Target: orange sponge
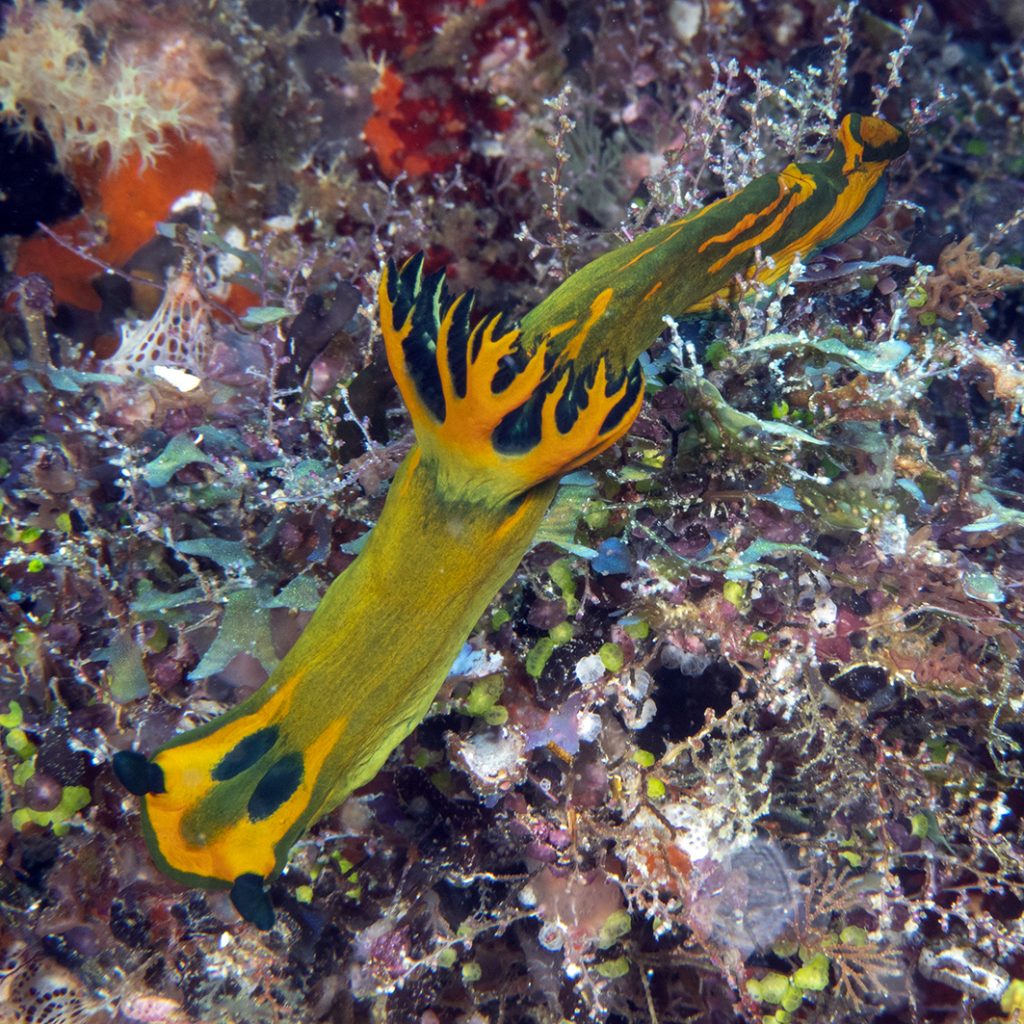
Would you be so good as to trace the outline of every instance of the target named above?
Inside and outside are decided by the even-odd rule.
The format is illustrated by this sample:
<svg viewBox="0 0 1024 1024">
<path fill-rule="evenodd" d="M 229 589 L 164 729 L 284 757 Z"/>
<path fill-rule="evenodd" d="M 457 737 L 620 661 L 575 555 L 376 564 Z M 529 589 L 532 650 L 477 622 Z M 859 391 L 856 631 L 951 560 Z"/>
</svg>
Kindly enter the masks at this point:
<svg viewBox="0 0 1024 1024">
<path fill-rule="evenodd" d="M 167 219 L 176 200 L 191 191 L 212 191 L 218 176 L 212 155 L 203 143 L 183 139 L 175 132 L 166 132 L 165 148 L 151 165 L 144 167 L 138 153 L 126 157 L 115 169 L 104 174 L 95 167 L 81 171 L 75 183 L 86 197 L 87 212 L 57 226 L 53 232 L 72 244 L 80 244 L 90 227 L 106 236 L 103 242 L 87 249 L 104 263 L 121 267 L 136 251 L 154 237 L 157 223 Z M 97 265 L 73 253 L 48 236 L 37 236 L 21 243 L 14 272 L 19 275 L 39 273 L 51 280 L 56 301 L 95 311 L 99 310 L 101 301 L 90 282 L 100 271 Z"/>
</svg>

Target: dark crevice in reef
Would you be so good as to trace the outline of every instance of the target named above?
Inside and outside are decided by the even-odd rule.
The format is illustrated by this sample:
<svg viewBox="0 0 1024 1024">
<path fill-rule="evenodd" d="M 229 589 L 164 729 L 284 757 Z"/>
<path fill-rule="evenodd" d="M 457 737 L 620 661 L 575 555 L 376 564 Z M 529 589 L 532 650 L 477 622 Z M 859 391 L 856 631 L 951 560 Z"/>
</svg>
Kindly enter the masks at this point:
<svg viewBox="0 0 1024 1024">
<path fill-rule="evenodd" d="M 711 708 L 716 716 L 724 714 L 731 705 L 732 694 L 739 691 L 742 679 L 741 671 L 723 659 L 710 664 L 699 674 L 686 674 L 678 668 L 664 666 L 653 673 L 655 685 L 651 694 L 657 705 L 657 715 L 651 724 L 637 734 L 640 748 L 661 756 L 670 744 L 697 734 L 704 723 L 706 709 Z"/>
</svg>

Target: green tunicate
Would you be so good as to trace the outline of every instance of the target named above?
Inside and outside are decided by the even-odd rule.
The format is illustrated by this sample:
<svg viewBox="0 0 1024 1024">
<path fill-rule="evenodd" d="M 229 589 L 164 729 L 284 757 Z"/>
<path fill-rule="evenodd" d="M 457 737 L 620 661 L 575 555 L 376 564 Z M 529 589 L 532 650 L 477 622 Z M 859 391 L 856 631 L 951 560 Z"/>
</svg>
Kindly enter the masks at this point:
<svg viewBox="0 0 1024 1024">
<path fill-rule="evenodd" d="M 651 478 L 651 474 L 643 467 L 627 465 L 621 469 L 617 475 L 620 481 L 632 483 L 641 483 L 648 482 Z"/>
<path fill-rule="evenodd" d="M 595 968 L 598 974 L 607 979 L 613 979 L 621 977 L 627 974 L 629 970 L 629 960 L 625 957 L 620 957 L 615 959 L 598 963 Z"/>
<path fill-rule="evenodd" d="M 477 962 L 470 962 L 463 965 L 462 970 L 462 977 L 464 982 L 471 984 L 479 981 L 482 976 L 482 968 Z"/>
<path fill-rule="evenodd" d="M 12 825 L 19 830 L 32 823 L 51 828 L 55 835 L 60 836 L 66 834 L 69 829 L 68 820 L 89 804 L 91 797 L 89 790 L 82 786 L 67 786 L 63 788 L 60 803 L 50 811 L 38 811 L 27 808 L 20 808 L 11 815 Z"/>
<path fill-rule="evenodd" d="M 637 749 L 632 755 L 632 758 L 635 763 L 644 768 L 652 767 L 656 762 L 656 757 L 652 752 L 641 749 Z"/>
<path fill-rule="evenodd" d="M 549 567 L 548 572 L 552 580 L 558 586 L 568 614 L 573 614 L 579 608 L 579 601 L 575 595 L 576 583 L 570 564 L 567 559 L 559 559 Z"/>
<path fill-rule="evenodd" d="M 724 343 L 720 341 L 715 341 L 710 344 L 706 350 L 704 358 L 706 364 L 712 369 L 718 369 L 726 359 L 731 355 L 728 346 Z"/>
<path fill-rule="evenodd" d="M 909 308 L 916 309 L 922 308 L 926 304 L 928 297 L 926 292 L 921 286 L 916 286 L 909 291 L 906 301 Z"/>
<path fill-rule="evenodd" d="M 11 700 L 8 705 L 8 712 L 4 714 L 0 714 L 0 727 L 7 729 L 11 729 L 20 727 L 24 720 L 24 715 L 21 706 L 17 701 Z"/>
<path fill-rule="evenodd" d="M 8 730 L 5 740 L 7 746 L 19 757 L 24 760 L 30 758 L 35 752 L 35 747 L 22 728 L 16 728 Z"/>
<path fill-rule="evenodd" d="M 597 944 L 599 949 L 607 949 L 630 931 L 632 921 L 631 916 L 627 910 L 616 910 L 603 923 L 599 932 Z"/>
<path fill-rule="evenodd" d="M 863 946 L 867 945 L 869 938 L 867 931 L 863 928 L 858 926 L 846 926 L 841 931 L 839 937 L 842 944 L 853 946 Z"/>
<path fill-rule="evenodd" d="M 647 638 L 650 633 L 650 625 L 644 620 L 627 621 L 622 622 L 623 628 L 627 635 L 634 639 L 642 640 Z"/>
<path fill-rule="evenodd" d="M 361 899 L 362 891 L 361 885 L 358 880 L 358 873 L 353 863 L 343 856 L 339 854 L 334 854 L 333 858 L 342 876 L 344 881 L 349 883 L 349 887 L 345 891 L 346 896 L 353 899 Z"/>
<path fill-rule="evenodd" d="M 790 989 L 791 985 L 788 977 L 778 972 L 770 971 L 760 979 L 751 979 L 747 984 L 748 992 L 759 1001 L 774 1005 L 780 1004 L 784 996 Z"/>
<path fill-rule="evenodd" d="M 465 711 L 470 715 L 477 717 L 485 715 L 494 708 L 502 694 L 504 683 L 503 677 L 499 674 L 494 674 L 475 681 L 465 701 Z"/>
<path fill-rule="evenodd" d="M 572 624 L 566 621 L 557 624 L 549 630 L 549 636 L 553 643 L 557 645 L 565 643 L 572 639 L 574 632 Z"/>
<path fill-rule="evenodd" d="M 14 654 L 14 662 L 20 666 L 27 667 L 34 665 L 41 666 L 43 655 L 43 650 L 40 637 L 26 626 L 19 626 L 13 631 L 12 638 L 16 646 Z"/>
<path fill-rule="evenodd" d="M 949 845 L 942 833 L 934 813 L 926 811 L 915 814 L 911 820 L 911 827 L 912 835 L 919 838 L 926 838 L 935 844 L 949 849 Z"/>
<path fill-rule="evenodd" d="M 145 649 L 154 653 L 158 654 L 162 651 L 167 649 L 167 645 L 171 642 L 171 635 L 165 623 L 154 623 L 153 635 L 146 638 L 145 645 Z"/>
<path fill-rule="evenodd" d="M 457 961 L 458 957 L 456 951 L 451 947 L 446 947 L 438 952 L 436 959 L 438 966 L 445 969 L 449 969 L 453 967 Z"/>
<path fill-rule="evenodd" d="M 612 642 L 606 642 L 598 649 L 598 654 L 605 668 L 612 673 L 620 672 L 623 667 L 625 660 L 624 654 L 621 647 L 617 644 Z"/>
<path fill-rule="evenodd" d="M 804 991 L 823 991 L 829 983 L 829 976 L 830 960 L 824 953 L 818 953 L 807 963 L 795 971 L 792 978 L 794 984 Z M 786 1006 L 785 1001 L 782 1006 L 786 1009 L 795 1009 L 795 1006 Z"/>
<path fill-rule="evenodd" d="M 798 1009 L 803 1001 L 804 989 L 796 985 L 791 985 L 783 995 L 780 1001 L 781 1010 L 791 1013 Z"/>
<path fill-rule="evenodd" d="M 1012 980 L 1003 993 L 1000 1000 L 1000 1006 L 1004 1013 L 1008 1015 L 1015 1012 L 1019 1013 L 1024 1010 L 1024 980 L 1020 979 Z"/>
<path fill-rule="evenodd" d="M 646 788 L 648 798 L 654 800 L 660 800 L 665 798 L 667 791 L 665 783 L 662 780 L 652 776 L 646 780 Z"/>
<path fill-rule="evenodd" d="M 525 666 L 528 673 L 532 678 L 539 678 L 542 673 L 547 662 L 554 650 L 556 645 L 554 640 L 550 636 L 540 638 L 526 656 Z"/>
</svg>

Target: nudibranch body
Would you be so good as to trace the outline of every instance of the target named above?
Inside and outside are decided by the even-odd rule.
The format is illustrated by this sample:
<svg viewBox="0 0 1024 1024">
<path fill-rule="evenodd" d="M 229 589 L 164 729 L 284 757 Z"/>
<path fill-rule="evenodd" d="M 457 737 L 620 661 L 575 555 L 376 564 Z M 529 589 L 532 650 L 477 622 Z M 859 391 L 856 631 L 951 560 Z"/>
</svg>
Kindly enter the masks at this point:
<svg viewBox="0 0 1024 1024">
<path fill-rule="evenodd" d="M 833 152 L 821 163 L 796 164 L 602 256 L 569 278 L 516 326 L 496 316 L 471 324 L 469 296 L 450 297 L 440 274 L 424 278 L 421 257 L 384 270 L 378 294 L 387 357 L 415 427 L 416 441 L 392 483 L 381 517 L 356 560 L 331 585 L 301 637 L 258 692 L 230 712 L 169 742 L 150 759 L 131 752 L 117 755 L 114 769 L 128 788 L 142 797 L 143 833 L 161 870 L 190 886 L 228 889 L 241 915 L 263 928 L 274 922 L 264 884 L 283 869 L 291 846 L 312 823 L 373 777 L 395 746 L 421 721 L 471 629 L 527 550 L 562 476 L 608 448 L 628 430 L 643 403 L 643 378 L 635 360 L 662 329 L 662 318 L 708 309 L 755 278 L 769 284 L 783 276 L 793 261 L 860 230 L 876 213 L 884 196 L 886 166 L 908 148 L 904 133 L 881 119 L 851 115 L 843 120 Z"/>
</svg>

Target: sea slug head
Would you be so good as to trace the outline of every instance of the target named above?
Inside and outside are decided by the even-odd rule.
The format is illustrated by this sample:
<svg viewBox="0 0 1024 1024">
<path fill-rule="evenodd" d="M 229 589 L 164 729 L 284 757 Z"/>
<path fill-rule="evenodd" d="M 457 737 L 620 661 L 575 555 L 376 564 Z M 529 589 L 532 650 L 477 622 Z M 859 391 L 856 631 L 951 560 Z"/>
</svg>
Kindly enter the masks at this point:
<svg viewBox="0 0 1024 1024">
<path fill-rule="evenodd" d="M 843 118 L 837 133 L 836 144 L 829 159 L 842 154 L 844 172 L 849 173 L 865 165 L 876 164 L 887 165 L 907 152 L 909 141 L 905 131 L 878 117 L 856 114 L 848 114 Z"/>
</svg>

